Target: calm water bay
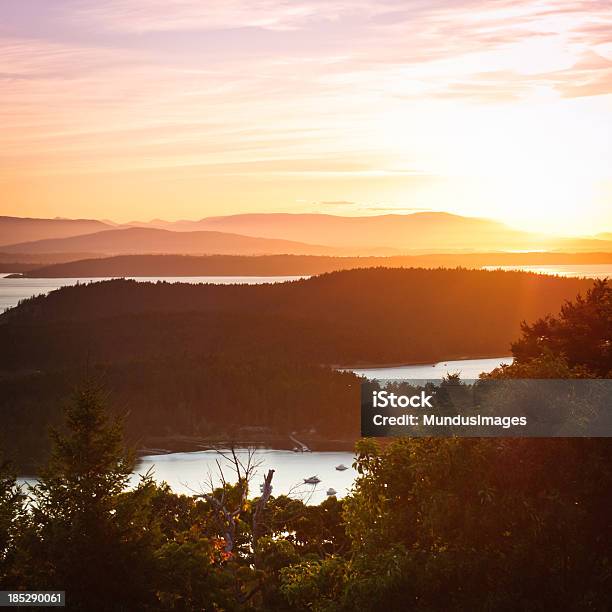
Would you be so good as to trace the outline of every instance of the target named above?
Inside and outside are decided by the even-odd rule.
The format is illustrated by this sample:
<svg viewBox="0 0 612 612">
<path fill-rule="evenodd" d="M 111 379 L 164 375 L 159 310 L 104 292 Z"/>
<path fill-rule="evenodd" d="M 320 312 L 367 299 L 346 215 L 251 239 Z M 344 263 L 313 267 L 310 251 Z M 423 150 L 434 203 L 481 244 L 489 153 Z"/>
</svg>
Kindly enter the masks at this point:
<svg viewBox="0 0 612 612">
<path fill-rule="evenodd" d="M 344 497 L 350 490 L 357 474 L 352 465 L 355 456 L 349 452 L 294 452 L 285 450 L 257 449 L 254 453 L 254 461 L 259 464 L 251 483 L 251 496 L 254 497 L 260 494 L 260 485 L 269 469 L 275 470 L 272 483 L 274 495 L 287 494 L 306 503 L 318 504 L 325 499 L 330 488 L 334 489 L 338 498 Z M 143 475 L 150 471 L 157 482 L 167 481 L 174 492 L 190 495 L 201 494 L 210 490 L 211 478 L 215 487 L 220 484 L 219 470 L 216 461 L 220 462 L 226 481 L 235 482 L 236 478 L 231 466 L 219 452 L 211 450 L 196 452 L 178 452 L 140 457 L 130 481 L 130 486 L 136 486 Z M 35 484 L 36 480 L 35 476 L 21 476 L 17 481 L 26 487 Z M 247 459 L 248 449 L 236 449 L 237 456 L 245 464 Z M 317 484 L 306 484 L 303 479 L 317 476 L 321 481 Z M 344 465 L 349 469 L 341 471 L 335 469 L 340 465 Z"/>
<path fill-rule="evenodd" d="M 349 452 L 295 452 L 284 450 L 258 449 L 254 451 L 256 461 L 261 463 L 253 480 L 251 494 L 255 496 L 259 495 L 260 486 L 268 469 L 274 469 L 273 486 L 273 495 L 288 494 L 309 503 L 318 504 L 326 498 L 328 489 L 333 487 L 338 498 L 345 496 L 350 489 L 357 474 L 352 467 L 354 456 Z M 235 481 L 235 475 L 227 462 L 214 449 L 200 452 L 174 453 L 141 457 L 135 473 L 132 478 L 132 483 L 136 484 L 140 475 L 152 468 L 156 481 L 167 481 L 175 492 L 190 494 L 196 494 L 206 490 L 211 478 L 216 485 L 220 484 L 217 459 L 224 469 L 226 479 Z M 305 484 L 303 480 L 312 476 L 317 476 L 321 482 L 315 485 Z M 239 448 L 236 455 L 245 463 L 248 450 Z M 342 464 L 350 469 L 337 471 L 335 467 Z"/>
<path fill-rule="evenodd" d="M 508 356 L 490 358 L 455 360 L 426 364 L 350 369 L 357 374 L 373 380 L 394 379 L 441 379 L 450 374 L 458 373 L 463 380 L 477 379 L 480 373 L 489 372 L 503 364 L 512 364 L 512 357 Z"/>
<path fill-rule="evenodd" d="M 318 504 L 325 499 L 328 488 L 333 488 L 339 498 L 344 496 L 350 489 L 357 474 L 351 466 L 355 456 L 349 452 L 295 452 L 283 450 L 256 449 L 256 459 L 262 461 L 255 483 L 253 494 L 259 494 L 259 485 L 268 469 L 274 469 L 274 494 L 288 493 L 310 503 Z M 139 475 L 152 468 L 157 481 L 167 481 L 175 491 L 188 494 L 201 491 L 210 477 L 218 474 L 215 460 L 221 458 L 216 451 L 208 450 L 199 452 L 183 452 L 143 456 L 131 481 L 136 484 Z M 352 370 L 358 374 L 371 378 L 434 379 L 441 378 L 449 372 L 461 372 L 463 379 L 477 378 L 479 373 L 490 371 L 502 363 L 511 363 L 512 358 L 506 357 L 450 361 L 435 364 Z M 305 485 L 302 480 L 316 474 L 321 481 L 318 485 Z M 350 468 L 345 471 L 338 471 L 334 468 L 341 463 Z M 245 459 L 247 451 L 241 448 L 238 455 Z"/>
<path fill-rule="evenodd" d="M 257 495 L 267 469 L 274 469 L 273 494 L 289 494 L 308 503 L 318 504 L 326 498 L 328 488 L 333 488 L 340 499 L 349 491 L 356 476 L 352 466 L 354 455 L 349 452 L 294 452 L 285 450 L 257 449 L 255 453 L 256 460 L 261 462 L 252 486 L 252 494 Z M 158 482 L 165 481 L 177 492 L 192 495 L 204 491 L 211 477 L 218 484 L 217 460 L 228 467 L 224 470 L 228 479 L 232 477 L 231 469 L 216 450 L 194 451 L 141 456 L 131 480 L 132 485 L 136 485 L 140 477 L 150 469 Z M 502 363 L 510 363 L 511 357 L 449 361 L 436 364 L 387 368 L 374 368 L 354 370 L 357 374 L 372 378 L 402 378 L 407 379 L 440 378 L 448 372 L 461 371 L 463 378 L 476 378 L 480 372 L 489 371 Z M 302 480 L 315 475 L 322 481 L 316 485 L 306 485 Z M 19 479 L 22 484 L 33 483 L 35 478 L 24 476 Z M 248 451 L 240 448 L 237 455 L 244 461 Z M 350 469 L 339 471 L 334 468 L 342 463 Z"/>
</svg>

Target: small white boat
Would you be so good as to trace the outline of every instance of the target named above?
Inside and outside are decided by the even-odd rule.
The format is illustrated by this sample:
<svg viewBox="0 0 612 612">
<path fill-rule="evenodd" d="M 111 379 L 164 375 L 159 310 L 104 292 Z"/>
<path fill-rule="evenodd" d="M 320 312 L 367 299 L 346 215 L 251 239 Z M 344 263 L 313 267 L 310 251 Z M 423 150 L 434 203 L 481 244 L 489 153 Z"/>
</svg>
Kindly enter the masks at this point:
<svg viewBox="0 0 612 612">
<path fill-rule="evenodd" d="M 341 464 L 337 466 L 334 468 L 338 471 L 344 471 L 349 469 L 348 467 L 343 464 Z"/>
<path fill-rule="evenodd" d="M 333 496 L 337 494 L 337 491 L 334 489 L 330 487 L 326 492 L 327 496 Z"/>
<path fill-rule="evenodd" d="M 315 484 L 315 485 L 321 482 L 322 481 L 318 478 L 319 477 L 315 475 L 308 478 L 304 479 L 304 483 L 307 484 Z"/>
</svg>

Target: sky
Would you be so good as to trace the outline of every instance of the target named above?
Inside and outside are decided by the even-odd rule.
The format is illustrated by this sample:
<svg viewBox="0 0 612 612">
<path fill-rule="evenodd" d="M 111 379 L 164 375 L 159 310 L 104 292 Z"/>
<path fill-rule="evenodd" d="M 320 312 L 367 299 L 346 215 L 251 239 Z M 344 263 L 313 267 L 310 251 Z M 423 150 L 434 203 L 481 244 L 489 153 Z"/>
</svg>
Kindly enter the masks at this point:
<svg viewBox="0 0 612 612">
<path fill-rule="evenodd" d="M 0 3 L 0 214 L 21 216 L 99 218 L 122 222 L 160 218 L 172 220 L 248 212 L 321 212 L 345 215 L 380 214 L 435 210 L 500 219 L 515 227 L 571 235 L 612 231 L 612 2 L 608 0 L 305 0 L 5 0 Z"/>
</svg>

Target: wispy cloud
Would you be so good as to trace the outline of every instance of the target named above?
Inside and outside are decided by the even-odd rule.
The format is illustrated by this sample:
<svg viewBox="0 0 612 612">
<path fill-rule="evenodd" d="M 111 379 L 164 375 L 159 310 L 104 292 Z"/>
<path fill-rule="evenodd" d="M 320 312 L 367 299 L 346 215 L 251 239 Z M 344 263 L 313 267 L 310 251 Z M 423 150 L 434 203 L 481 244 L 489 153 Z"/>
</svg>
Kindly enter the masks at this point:
<svg viewBox="0 0 612 612">
<path fill-rule="evenodd" d="M 197 30 L 204 31 L 221 29 L 258 28 L 269 30 L 292 30 L 301 29 L 322 21 L 335 21 L 354 16 L 363 19 L 372 19 L 394 13 L 400 3 L 384 0 L 372 2 L 366 0 L 309 0 L 298 2 L 290 0 L 226 0 L 222 2 L 203 2 L 199 0 L 108 0 L 103 3 L 81 3 L 71 14 L 75 21 L 88 23 L 95 22 L 110 29 L 134 32 Z"/>
<path fill-rule="evenodd" d="M 135 186 L 145 172 L 190 183 L 176 198 L 185 201 L 184 216 L 195 199 L 193 184 L 201 179 L 198 193 L 224 193 L 248 207 L 300 198 L 300 190 L 309 202 L 362 201 L 356 188 L 346 190 L 347 181 L 359 179 L 359 189 L 369 188 L 368 202 L 395 199 L 401 207 L 406 201 L 402 189 L 409 189 L 418 206 L 430 207 L 449 194 L 467 211 L 478 198 L 449 186 L 451 180 L 465 181 L 492 165 L 527 172 L 518 142 L 534 149 L 534 132 L 545 129 L 550 142 L 563 136 L 572 147 L 593 151 L 588 163 L 591 174 L 612 181 L 601 167 L 612 166 L 610 115 L 603 97 L 612 93 L 612 4 L 606 0 L 331 0 L 228 0 L 224 2 L 197 0 L 58 0 L 51 2 L 0 3 L 0 178 L 16 197 L 66 199 L 67 189 L 49 185 L 52 177 L 78 176 L 74 184 L 89 185 L 88 174 L 108 175 L 108 191 L 120 199 L 148 197 Z M 540 155 L 554 159 L 558 173 L 573 166 L 552 147 Z M 568 127 L 567 116 L 574 117 L 581 131 Z M 110 180 L 132 172 L 136 179 Z M 504 141 L 496 156 L 486 154 Z M 85 187 L 72 198 L 86 197 Z M 481 193 L 481 208 L 490 199 Z"/>
</svg>

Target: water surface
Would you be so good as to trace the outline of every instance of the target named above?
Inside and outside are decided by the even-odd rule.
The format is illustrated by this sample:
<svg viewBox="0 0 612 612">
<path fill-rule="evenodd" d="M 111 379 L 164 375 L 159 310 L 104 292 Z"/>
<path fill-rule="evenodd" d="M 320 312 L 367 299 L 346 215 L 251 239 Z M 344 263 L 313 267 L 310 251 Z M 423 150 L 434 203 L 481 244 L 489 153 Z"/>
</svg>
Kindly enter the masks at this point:
<svg viewBox="0 0 612 612">
<path fill-rule="evenodd" d="M 255 460 L 261 463 L 254 479 L 251 493 L 252 497 L 259 495 L 259 487 L 268 469 L 274 469 L 273 490 L 274 495 L 289 494 L 308 503 L 318 504 L 327 497 L 326 492 L 330 487 L 336 490 L 338 499 L 345 496 L 352 486 L 357 474 L 352 467 L 354 456 L 352 452 L 294 452 L 285 450 L 255 449 Z M 141 456 L 130 483 L 136 486 L 141 475 L 151 470 L 157 482 L 166 481 L 175 492 L 192 495 L 208 491 L 211 476 L 214 484 L 219 485 L 219 476 L 216 461 L 221 461 L 227 480 L 236 481 L 229 465 L 217 451 L 208 450 L 195 452 L 176 452 L 164 454 Z M 388 379 L 440 379 L 448 373 L 460 372 L 464 379 L 477 378 L 481 372 L 488 372 L 502 363 L 510 363 L 513 358 L 507 357 L 449 361 L 436 364 L 379 368 L 355 369 L 355 373 L 369 378 Z M 305 485 L 302 479 L 317 475 L 321 481 L 318 485 Z M 246 462 L 248 450 L 240 449 L 236 451 L 240 460 Z M 19 483 L 30 484 L 36 481 L 34 477 L 21 477 Z M 338 471 L 334 468 L 341 463 L 348 467 L 347 471 Z"/>
<path fill-rule="evenodd" d="M 252 482 L 251 498 L 260 495 L 260 485 L 269 469 L 275 470 L 272 483 L 274 495 L 287 494 L 310 503 L 318 504 L 327 497 L 326 492 L 330 487 L 336 490 L 338 498 L 345 496 L 350 489 L 357 474 L 352 467 L 354 456 L 351 452 L 294 452 L 285 450 L 257 449 L 254 453 L 255 460 L 261 463 Z M 176 493 L 197 494 L 210 490 L 210 478 L 217 487 L 220 483 L 219 472 L 216 463 L 217 459 L 223 468 L 226 479 L 232 482 L 237 481 L 230 464 L 216 451 L 208 450 L 199 452 L 170 453 L 163 455 L 153 455 L 141 457 L 135 473 L 132 477 L 132 484 L 136 484 L 140 474 L 144 474 L 149 469 L 153 469 L 154 476 L 157 481 L 166 481 Z M 316 485 L 305 485 L 302 479 L 317 475 L 321 482 Z M 248 450 L 239 448 L 236 452 L 239 459 L 246 464 Z M 334 468 L 340 464 L 346 465 L 349 469 L 345 471 L 338 471 Z"/>
<path fill-rule="evenodd" d="M 555 275 L 574 278 L 590 278 L 597 279 L 612 278 L 612 264 L 552 264 L 548 265 L 513 265 L 491 266 L 483 266 L 482 269 L 493 270 L 525 271 L 549 275 Z"/>
<path fill-rule="evenodd" d="M 511 364 L 513 359 L 510 355 L 492 358 L 456 360 L 444 361 L 431 364 L 409 365 L 401 366 L 345 369 L 372 380 L 376 379 L 380 380 L 387 379 L 441 379 L 446 375 L 458 373 L 464 380 L 477 379 L 480 373 L 489 372 L 503 364 Z"/>
<path fill-rule="evenodd" d="M 251 484 L 250 498 L 257 497 L 260 493 L 260 485 L 269 469 L 275 470 L 272 482 L 274 495 L 287 494 L 306 503 L 318 504 L 327 498 L 327 490 L 331 487 L 336 490 L 338 498 L 344 497 L 349 491 L 357 474 L 352 467 L 354 455 L 348 452 L 314 452 L 300 453 L 284 450 L 258 449 L 254 451 L 254 459 L 259 465 Z M 153 478 L 158 482 L 166 481 L 174 492 L 190 495 L 202 494 L 210 491 L 210 480 L 217 487 L 220 483 L 219 471 L 216 461 L 222 466 L 226 480 L 230 482 L 236 482 L 236 476 L 229 463 L 216 451 L 209 450 L 198 452 L 179 452 L 141 457 L 131 478 L 130 485 L 134 486 L 138 484 L 141 475 L 152 469 Z M 246 464 L 248 453 L 248 449 L 236 449 L 238 459 Z M 18 478 L 19 484 L 32 485 L 36 483 L 35 477 L 23 477 Z M 316 475 L 322 481 L 316 485 L 307 485 L 302 480 Z M 335 466 L 345 464 L 350 469 L 343 471 L 336 471 Z"/>
</svg>

